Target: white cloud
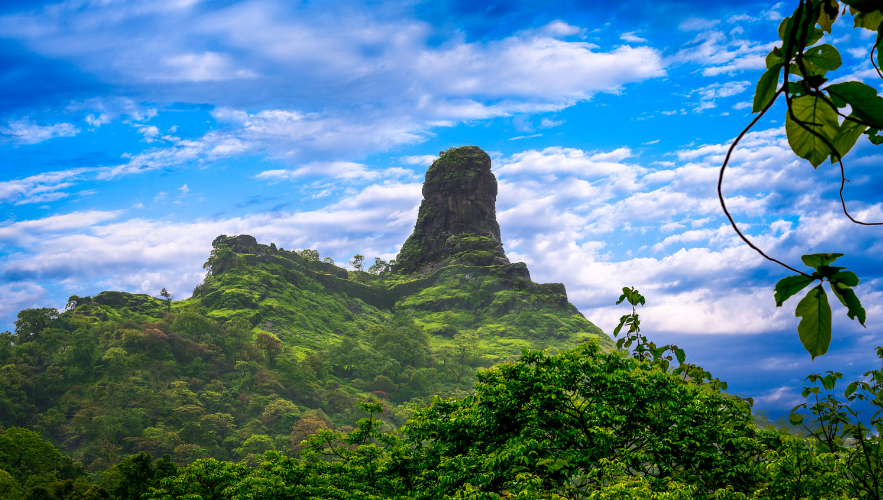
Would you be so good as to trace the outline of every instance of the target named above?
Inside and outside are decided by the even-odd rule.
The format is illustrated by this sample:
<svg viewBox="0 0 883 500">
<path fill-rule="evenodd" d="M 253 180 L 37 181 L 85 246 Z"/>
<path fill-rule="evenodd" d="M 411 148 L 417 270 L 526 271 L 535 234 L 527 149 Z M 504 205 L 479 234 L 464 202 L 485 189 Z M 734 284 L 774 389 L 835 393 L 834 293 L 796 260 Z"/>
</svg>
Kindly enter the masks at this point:
<svg viewBox="0 0 883 500">
<path fill-rule="evenodd" d="M 94 211 L 76 212 L 60 215 L 55 215 L 41 219 L 20 221 L 5 225 L 0 225 L 0 241 L 5 241 L 20 246 L 40 240 L 38 234 L 58 232 L 86 228 L 102 222 L 115 219 L 120 215 L 120 211 Z"/>
<path fill-rule="evenodd" d="M 692 17 L 687 19 L 686 19 L 679 24 L 678 29 L 682 31 L 702 31 L 710 29 L 716 26 L 720 23 L 720 20 L 712 20 Z"/>
<path fill-rule="evenodd" d="M 29 145 L 35 144 L 58 137 L 74 137 L 81 131 L 70 123 L 58 123 L 50 125 L 38 125 L 26 118 L 24 119 L 8 121 L 6 126 L 0 126 L 0 140 L 11 142 L 18 144 Z"/>
<path fill-rule="evenodd" d="M 560 20 L 556 20 L 539 29 L 539 32 L 552 37 L 566 37 L 584 34 L 585 30 L 586 29 L 570 25 Z"/>
<path fill-rule="evenodd" d="M 644 38 L 639 37 L 634 34 L 637 33 L 633 31 L 631 32 L 624 33 L 620 35 L 620 39 L 627 42 L 634 43 L 645 43 L 649 41 Z"/>
<path fill-rule="evenodd" d="M 123 4 L 109 3 L 83 10 L 66 4 L 37 14 L 19 14 L 0 18 L 0 30 L 42 55 L 70 60 L 101 79 L 123 85 L 157 85 L 159 96 L 167 102 L 212 102 L 220 107 L 237 108 L 252 100 L 254 89 L 290 103 L 291 109 L 346 109 L 354 102 L 372 102 L 385 113 L 420 116 L 407 130 L 421 130 L 429 120 L 459 120 L 559 109 L 600 92 L 616 92 L 626 84 L 665 75 L 661 55 L 655 48 L 621 46 L 605 53 L 586 41 L 561 39 L 584 34 L 584 28 L 557 21 L 498 40 L 468 42 L 456 35 L 444 43 L 428 43 L 434 34 L 429 25 L 410 16 L 402 6 L 386 5 L 384 9 L 345 8 L 332 21 L 319 6 L 307 5 L 293 13 L 283 5 L 266 2 L 249 2 L 212 9 L 205 5 L 173 10 L 132 9 Z M 95 127 L 113 118 L 96 112 L 89 121 Z M 323 95 L 321 104 L 306 96 Z M 400 11 L 400 16 L 383 15 L 389 10 Z M 169 88 L 167 82 L 190 83 Z"/>
<path fill-rule="evenodd" d="M 274 170 L 264 171 L 256 175 L 257 179 L 266 180 L 272 182 L 277 182 L 307 177 L 333 177 L 345 179 L 373 180 L 386 176 L 404 173 L 411 173 L 411 171 L 403 169 L 388 169 L 384 171 L 370 170 L 363 164 L 351 162 L 337 161 L 339 162 L 314 162 L 293 170 Z"/>
<path fill-rule="evenodd" d="M 406 164 L 413 165 L 429 166 L 439 157 L 434 155 L 416 155 L 414 156 L 406 156 L 401 158 L 401 161 Z"/>
<path fill-rule="evenodd" d="M 256 78 L 258 74 L 248 69 L 236 68 L 231 60 L 224 55 L 209 51 L 201 53 L 187 53 L 163 58 L 160 63 L 169 69 L 154 76 L 148 76 L 148 79 L 154 79 L 173 82 L 178 81 L 200 82 L 250 78 Z"/>
<path fill-rule="evenodd" d="M 793 407 L 806 401 L 794 388 L 787 386 L 783 386 L 772 390 L 760 396 L 754 398 L 756 405 L 783 407 Z"/>
<path fill-rule="evenodd" d="M 46 301 L 47 293 L 45 289 L 39 285 L 31 282 L 7 282 L 0 289 L 0 318 L 6 318 L 11 325 L 19 311 L 30 308 L 34 308 L 47 307 Z M 59 304 L 58 307 L 64 306 Z"/>
<path fill-rule="evenodd" d="M 540 125 L 541 128 L 552 128 L 560 126 L 564 124 L 566 120 L 553 120 L 549 118 L 542 118 Z"/>
<path fill-rule="evenodd" d="M 701 73 L 705 76 L 717 76 L 721 74 L 733 74 L 740 71 L 765 68 L 765 56 L 772 49 L 776 42 L 762 43 L 742 40 L 719 31 L 712 30 L 700 33 L 691 41 L 683 46 L 672 58 L 672 62 L 689 62 L 705 66 Z"/>
<path fill-rule="evenodd" d="M 159 130 L 158 127 L 150 125 L 152 126 L 140 126 L 137 131 L 142 134 L 146 142 L 154 142 L 159 134 Z"/>
<path fill-rule="evenodd" d="M 94 172 L 95 169 L 77 168 L 68 170 L 42 173 L 21 179 L 6 181 L 0 181 L 0 203 L 12 203 L 19 204 L 38 203 L 70 196 L 62 190 L 73 186 L 79 180 Z"/>
<path fill-rule="evenodd" d="M 541 133 L 537 133 L 539 134 L 524 135 L 520 136 L 516 136 L 508 138 L 509 141 L 513 141 L 518 140 L 531 138 L 540 137 L 544 134 Z"/>
<path fill-rule="evenodd" d="M 127 122 L 141 123 L 157 115 L 158 109 L 142 105 L 129 98 L 121 97 L 101 97 L 99 98 L 92 98 L 82 101 L 74 101 L 66 107 L 68 112 L 87 112 L 85 120 L 90 127 L 94 129 L 122 118 Z"/>
<path fill-rule="evenodd" d="M 730 82 L 713 84 L 693 90 L 689 95 L 698 94 L 700 99 L 693 111 L 699 112 L 716 107 L 716 99 L 730 97 L 741 93 L 751 87 L 751 82 L 745 81 L 734 81 Z"/>
</svg>

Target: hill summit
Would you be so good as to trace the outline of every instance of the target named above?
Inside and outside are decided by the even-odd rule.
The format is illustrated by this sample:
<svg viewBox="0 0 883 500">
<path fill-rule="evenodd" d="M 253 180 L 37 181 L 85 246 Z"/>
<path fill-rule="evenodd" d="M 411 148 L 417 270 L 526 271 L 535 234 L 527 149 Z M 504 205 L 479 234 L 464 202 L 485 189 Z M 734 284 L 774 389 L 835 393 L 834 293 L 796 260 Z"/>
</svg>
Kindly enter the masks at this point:
<svg viewBox="0 0 883 500">
<path fill-rule="evenodd" d="M 389 323 L 395 315 L 407 314 L 431 335 L 431 343 L 442 347 L 458 333 L 475 335 L 487 349 L 488 361 L 499 361 L 518 354 L 523 348 L 571 348 L 590 338 L 596 338 L 604 349 L 612 349 L 613 341 L 569 303 L 563 283 L 540 284 L 532 281 L 525 262 L 510 263 L 503 250 L 495 207 L 497 184 L 488 154 L 474 145 L 444 150 L 427 171 L 419 213 L 414 230 L 401 249 L 396 265 L 371 272 L 345 270 L 313 250 L 291 251 L 260 243 L 251 235 L 219 236 L 212 243 L 213 249 L 204 267 L 209 271 L 204 282 L 195 289 L 191 298 L 172 304 L 169 309 L 198 307 L 221 323 L 247 319 L 255 333 L 269 333 L 304 354 L 338 343 L 341 337 L 367 341 L 367 332 L 374 326 Z M 121 292 L 103 292 L 89 302 L 78 302 L 76 313 L 104 319 L 126 317 L 127 313 L 150 317 L 161 316 L 162 302 L 145 295 L 140 300 Z"/>
</svg>

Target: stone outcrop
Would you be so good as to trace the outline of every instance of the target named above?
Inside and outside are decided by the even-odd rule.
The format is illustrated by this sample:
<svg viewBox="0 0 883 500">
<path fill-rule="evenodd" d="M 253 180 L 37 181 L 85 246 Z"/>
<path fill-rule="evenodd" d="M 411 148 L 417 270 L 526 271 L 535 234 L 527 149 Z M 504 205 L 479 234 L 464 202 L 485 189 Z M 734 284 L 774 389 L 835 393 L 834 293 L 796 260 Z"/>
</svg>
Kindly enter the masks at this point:
<svg viewBox="0 0 883 500">
<path fill-rule="evenodd" d="M 466 146 L 445 150 L 427 171 L 423 188 L 423 196 L 414 230 L 403 246 L 397 258 L 397 270 L 406 273 L 418 272 L 435 263 L 453 261 L 481 265 L 508 264 L 502 245 L 499 225 L 496 220 L 495 206 L 497 191 L 497 181 L 491 170 L 491 160 L 488 154 L 476 146 Z"/>
</svg>

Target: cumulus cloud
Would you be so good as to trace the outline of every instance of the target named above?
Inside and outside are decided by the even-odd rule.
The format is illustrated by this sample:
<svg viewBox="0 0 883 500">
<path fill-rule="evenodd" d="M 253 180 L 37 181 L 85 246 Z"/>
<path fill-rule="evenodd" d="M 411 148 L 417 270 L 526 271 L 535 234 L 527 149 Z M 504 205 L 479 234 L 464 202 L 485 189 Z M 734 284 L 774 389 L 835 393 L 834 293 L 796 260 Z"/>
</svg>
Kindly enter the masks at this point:
<svg viewBox="0 0 883 500">
<path fill-rule="evenodd" d="M 126 85 L 138 94 L 160 102 L 209 102 L 228 110 L 250 109 L 255 99 L 283 100 L 290 105 L 274 111 L 248 113 L 251 121 L 298 123 L 307 129 L 315 126 L 335 131 L 336 138 L 347 135 L 357 122 L 388 133 L 377 141 L 385 145 L 411 142 L 446 120 L 458 121 L 562 109 L 599 92 L 618 92 L 624 85 L 665 75 L 662 56 L 656 48 L 622 46 L 606 51 L 574 37 L 585 29 L 560 21 L 495 40 L 468 42 L 454 35 L 447 43 L 428 43 L 433 33 L 428 25 L 409 16 L 385 16 L 382 10 L 343 9 L 332 21 L 317 7 L 308 5 L 294 13 L 282 4 L 259 0 L 219 8 L 197 2 L 185 8 L 156 9 L 142 4 L 107 3 L 80 10 L 66 3 L 40 12 L 0 16 L 0 31 L 41 55 L 69 60 L 103 81 Z M 128 111 L 139 122 L 132 109 L 138 106 L 132 98 L 107 98 L 99 102 L 79 102 L 73 107 L 89 111 L 85 121 L 92 127 L 99 127 Z M 355 102 L 377 103 L 353 115 L 331 120 Z M 391 4 L 384 9 L 401 9 Z"/>
<path fill-rule="evenodd" d="M 656 332 L 748 334 L 793 327 L 793 314 L 777 308 L 770 298 L 772 281 L 757 280 L 759 275 L 777 271 L 739 240 L 722 214 L 716 196 L 717 173 L 728 145 L 707 143 L 676 152 L 677 162 L 653 162 L 645 167 L 627 148 L 595 153 L 558 147 L 527 151 L 500 160 L 494 169 L 500 180 L 498 216 L 507 250 L 528 263 L 535 280 L 565 282 L 572 301 L 603 329 L 615 324 L 621 313 L 609 304 L 620 286 L 634 285 L 654 296 L 654 305 L 642 312 Z M 828 185 L 826 178 L 806 175 L 813 170 L 791 153 L 781 128 L 749 133 L 735 152 L 725 184 L 729 207 L 748 235 L 767 251 L 799 266 L 799 254 L 837 247 L 861 260 L 873 259 L 874 236 L 843 219 L 836 204 L 836 183 Z M 883 216 L 883 201 L 872 198 L 857 208 L 870 218 Z M 638 236 L 657 242 L 642 249 L 631 248 L 626 258 L 620 245 Z M 721 93 L 737 93 L 737 89 L 723 89 Z"/>
</svg>

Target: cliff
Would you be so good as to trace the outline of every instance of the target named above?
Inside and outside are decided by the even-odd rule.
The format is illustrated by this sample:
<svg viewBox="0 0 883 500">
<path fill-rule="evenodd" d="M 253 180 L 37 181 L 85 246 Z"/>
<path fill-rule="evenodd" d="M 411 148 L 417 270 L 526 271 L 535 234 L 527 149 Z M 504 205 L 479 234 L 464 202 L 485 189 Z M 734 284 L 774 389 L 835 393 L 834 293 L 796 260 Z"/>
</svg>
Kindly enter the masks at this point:
<svg viewBox="0 0 883 500">
<path fill-rule="evenodd" d="M 488 154 L 476 146 L 466 146 L 445 150 L 427 171 L 422 191 L 423 196 L 414 230 L 403 246 L 397 258 L 397 271 L 408 273 L 425 271 L 425 267 L 434 263 L 447 260 L 481 265 L 508 264 L 501 242 L 500 229 L 496 219 L 495 205 L 497 193 L 497 181 L 491 170 L 491 160 Z"/>
</svg>

